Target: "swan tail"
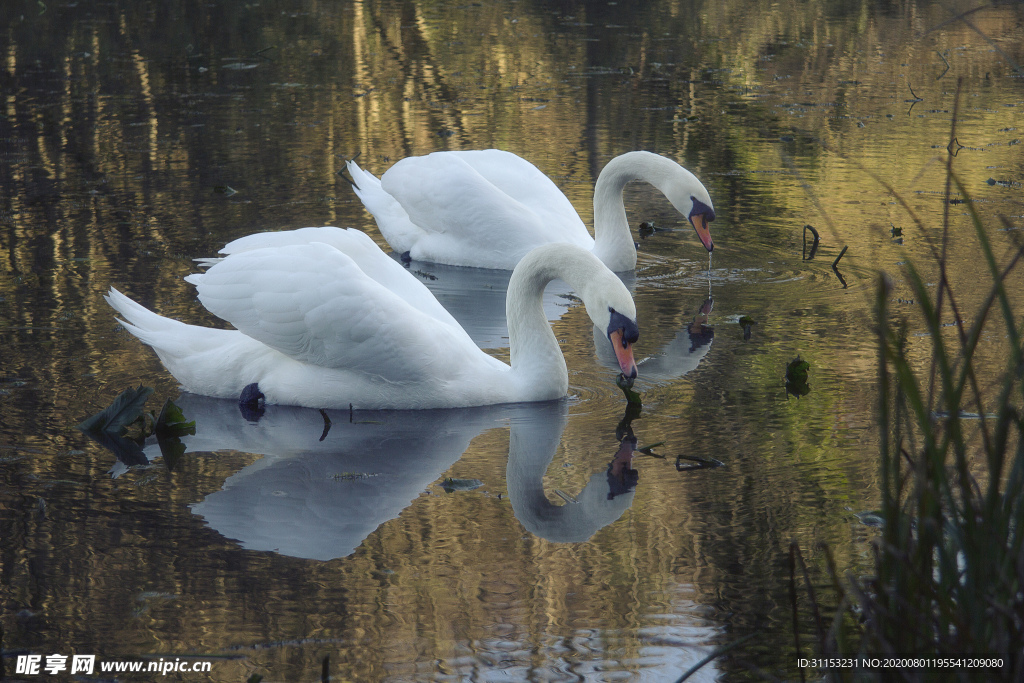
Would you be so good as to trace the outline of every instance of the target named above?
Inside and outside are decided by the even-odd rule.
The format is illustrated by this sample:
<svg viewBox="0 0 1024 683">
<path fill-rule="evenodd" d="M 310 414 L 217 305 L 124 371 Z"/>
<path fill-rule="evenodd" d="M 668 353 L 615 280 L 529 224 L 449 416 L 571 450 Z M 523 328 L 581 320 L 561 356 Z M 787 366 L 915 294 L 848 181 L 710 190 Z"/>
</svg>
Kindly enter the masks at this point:
<svg viewBox="0 0 1024 683">
<path fill-rule="evenodd" d="M 107 302 L 122 318 L 117 321 L 128 331 L 148 345 L 153 346 L 162 336 L 179 332 L 181 327 L 190 327 L 178 321 L 158 315 L 112 287 L 109 292 L 104 298 Z"/>
<path fill-rule="evenodd" d="M 118 323 L 131 334 L 153 349 L 164 365 L 187 390 L 214 396 L 224 395 L 231 396 L 237 395 L 236 386 L 225 387 L 223 392 L 209 386 L 210 364 L 225 363 L 225 353 L 243 337 L 237 330 L 227 330 L 191 325 L 157 314 L 112 287 L 104 299 L 119 314 Z"/>
<path fill-rule="evenodd" d="M 346 162 L 347 169 L 353 180 L 353 190 L 364 206 L 373 216 L 381 234 L 392 249 L 400 253 L 411 251 L 415 245 L 426 233 L 423 229 L 412 222 L 407 212 L 393 196 L 383 189 L 381 182 L 376 176 L 360 168 L 354 160 Z"/>
</svg>

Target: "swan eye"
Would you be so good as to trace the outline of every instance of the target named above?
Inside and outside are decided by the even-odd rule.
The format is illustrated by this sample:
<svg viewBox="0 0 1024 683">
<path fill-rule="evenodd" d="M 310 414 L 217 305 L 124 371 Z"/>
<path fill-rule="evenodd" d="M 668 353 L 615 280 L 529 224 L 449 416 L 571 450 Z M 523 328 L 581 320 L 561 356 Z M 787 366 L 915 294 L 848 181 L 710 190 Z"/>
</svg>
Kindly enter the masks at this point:
<svg viewBox="0 0 1024 683">
<path fill-rule="evenodd" d="M 639 330 L 637 324 L 632 320 L 611 308 L 609 308 L 610 316 L 610 321 L 606 332 L 610 339 L 612 333 L 616 331 L 621 331 L 621 345 L 625 348 L 632 344 L 637 342 L 639 338 Z"/>
<path fill-rule="evenodd" d="M 691 199 L 693 207 L 688 218 L 691 218 L 695 215 L 704 214 L 706 222 L 712 222 L 715 218 L 715 213 L 712 207 L 696 198 L 691 196 Z"/>
</svg>

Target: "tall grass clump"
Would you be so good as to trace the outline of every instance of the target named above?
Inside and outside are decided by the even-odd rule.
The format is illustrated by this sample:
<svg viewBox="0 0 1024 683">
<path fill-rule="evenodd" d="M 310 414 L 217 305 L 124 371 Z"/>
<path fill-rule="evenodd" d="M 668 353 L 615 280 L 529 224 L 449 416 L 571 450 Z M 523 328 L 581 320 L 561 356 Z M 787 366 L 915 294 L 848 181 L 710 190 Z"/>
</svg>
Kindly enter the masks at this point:
<svg viewBox="0 0 1024 683">
<path fill-rule="evenodd" d="M 879 284 L 877 302 L 880 394 L 882 517 L 885 525 L 876 548 L 875 577 L 864 586 L 853 585 L 862 625 L 860 652 L 869 655 L 1001 656 L 1006 660 L 1001 670 L 981 669 L 967 679 L 1024 681 L 1024 445 L 1021 407 L 1024 403 L 1022 331 L 1003 285 L 1021 257 L 1020 251 L 1000 270 L 981 220 L 971 212 L 985 264 L 993 284 L 969 327 L 954 317 L 958 333 L 953 343 L 943 340 L 943 297 L 957 310 L 940 262 L 940 287 L 932 296 L 915 267 L 908 267 L 908 277 L 931 341 L 931 359 L 926 378 L 917 375 L 908 357 L 906 327 L 890 324 L 887 306 L 890 289 L 886 281 Z M 976 354 L 980 338 L 990 326 L 992 336 L 1005 336 L 1010 353 L 995 382 L 982 385 Z M 957 680 L 957 673 L 925 667 L 905 674 L 910 679 Z"/>
<path fill-rule="evenodd" d="M 989 281 L 986 297 L 966 321 L 945 273 L 949 228 L 948 203 L 940 244 L 931 244 L 938 273 L 937 286 L 928 287 L 914 264 L 907 265 L 907 277 L 930 341 L 930 358 L 923 368 L 911 361 L 906 322 L 893 322 L 889 307 L 893 284 L 884 276 L 880 277 L 874 306 L 877 318 L 882 532 L 874 545 L 873 577 L 841 581 L 826 547 L 827 559 L 840 606 L 830 627 L 822 619 L 799 548 L 792 546 L 794 578 L 799 562 L 815 612 L 820 655 L 845 658 L 835 665 L 818 666 L 831 680 L 988 681 L 1024 681 L 1024 345 L 1024 317 L 1013 309 L 1005 284 L 1009 278 L 1019 278 L 1024 246 L 1019 244 L 1001 265 L 996 258 L 989 234 L 959 178 L 952 172 L 952 154 L 946 168 L 946 197 L 954 186 L 963 198 L 978 240 L 978 278 Z M 983 336 L 1004 342 L 1009 352 L 1001 368 L 979 358 L 978 348 Z M 923 666 L 888 668 L 876 664 L 887 657 L 899 660 L 921 658 Z M 973 659 L 1002 659 L 1002 666 L 968 668 Z"/>
<path fill-rule="evenodd" d="M 880 277 L 875 304 L 878 348 L 882 534 L 874 546 L 874 575 L 869 579 L 840 581 L 828 556 L 841 606 L 828 632 L 819 625 L 820 653 L 851 658 L 854 666 L 824 667 L 829 677 L 836 680 L 985 681 L 1024 681 L 1024 416 L 1024 326 L 1012 306 L 1004 283 L 1017 276 L 1024 247 L 1018 248 L 1003 267 L 997 263 L 988 232 L 969 201 L 965 201 L 980 245 L 979 260 L 992 284 L 971 322 L 964 321 L 946 277 L 945 247 L 937 251 L 938 287 L 928 287 L 917 268 L 908 264 L 907 276 L 930 340 L 930 361 L 922 371 L 911 362 L 906 323 L 892 323 L 888 305 L 893 286 L 885 276 Z M 982 367 L 977 351 L 983 335 L 1004 339 L 1009 353 L 1003 368 Z M 948 669 L 930 661 L 919 667 L 881 668 L 869 664 L 870 660 L 889 657 L 947 658 Z M 1002 658 L 1001 668 L 952 665 L 959 658 Z M 952 317 L 956 338 L 944 338 L 944 312 Z M 958 178 L 948 170 L 949 179 L 965 197 L 967 193 Z"/>
</svg>

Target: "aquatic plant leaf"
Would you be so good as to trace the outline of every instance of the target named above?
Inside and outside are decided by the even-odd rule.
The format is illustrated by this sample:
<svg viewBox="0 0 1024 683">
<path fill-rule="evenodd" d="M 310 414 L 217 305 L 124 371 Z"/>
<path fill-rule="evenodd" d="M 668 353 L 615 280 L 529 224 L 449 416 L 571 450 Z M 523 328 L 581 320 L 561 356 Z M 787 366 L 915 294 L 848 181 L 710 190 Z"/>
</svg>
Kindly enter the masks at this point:
<svg viewBox="0 0 1024 683">
<path fill-rule="evenodd" d="M 789 363 L 786 370 L 785 380 L 787 395 L 791 394 L 798 397 L 807 395 L 810 391 L 808 380 L 810 366 L 808 362 L 803 360 L 799 356 Z"/>
<path fill-rule="evenodd" d="M 154 432 L 158 437 L 177 437 L 195 434 L 195 420 L 187 421 L 181 410 L 171 399 L 167 399 L 155 423 Z"/>
<path fill-rule="evenodd" d="M 140 386 L 134 389 L 129 388 L 120 393 L 109 406 L 98 413 L 87 418 L 77 425 L 78 429 L 88 434 L 104 434 L 121 435 L 128 426 L 143 417 L 143 406 L 153 392 L 153 388 Z"/>
<path fill-rule="evenodd" d="M 616 379 L 616 384 L 623 392 L 629 404 L 634 404 L 637 406 L 642 406 L 642 399 L 640 394 L 632 389 L 633 382 L 634 382 L 633 378 L 626 378 L 621 372 Z"/>
</svg>

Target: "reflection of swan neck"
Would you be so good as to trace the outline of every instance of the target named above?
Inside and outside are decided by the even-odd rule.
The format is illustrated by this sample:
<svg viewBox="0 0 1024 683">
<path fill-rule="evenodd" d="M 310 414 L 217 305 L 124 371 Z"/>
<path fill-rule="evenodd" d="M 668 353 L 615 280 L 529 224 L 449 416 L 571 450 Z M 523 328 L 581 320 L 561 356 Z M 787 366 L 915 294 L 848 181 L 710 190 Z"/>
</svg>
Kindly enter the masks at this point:
<svg viewBox="0 0 1024 683">
<path fill-rule="evenodd" d="M 602 170 L 595 185 L 594 206 L 595 254 L 615 272 L 633 270 L 636 265 L 636 254 L 634 242 L 628 224 L 623 201 L 623 191 L 627 183 L 636 180 L 649 182 L 664 193 L 666 184 L 673 171 L 678 171 L 679 166 L 667 158 L 648 152 L 637 151 L 624 154 L 614 158 Z"/>
<path fill-rule="evenodd" d="M 583 542 L 588 540 L 599 530 L 617 520 L 632 503 L 633 491 L 629 490 L 618 495 L 609 496 L 608 472 L 605 468 L 593 474 L 575 501 L 554 505 L 544 493 L 544 476 L 558 448 L 566 418 L 564 412 L 558 413 L 553 409 L 529 423 L 518 424 L 514 421 L 511 428 L 509 455 L 506 472 L 506 482 L 510 501 L 517 519 L 532 533 L 553 542 Z"/>
</svg>

